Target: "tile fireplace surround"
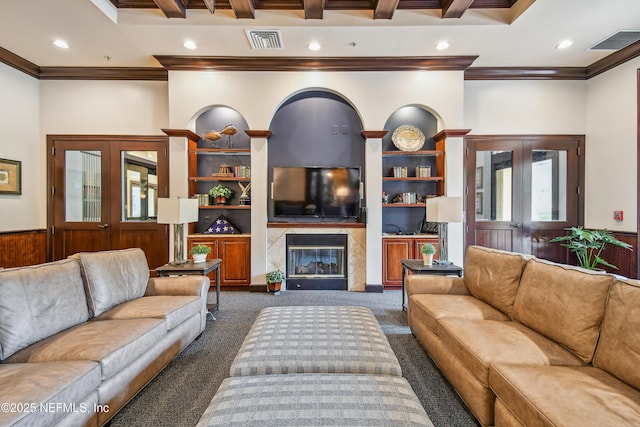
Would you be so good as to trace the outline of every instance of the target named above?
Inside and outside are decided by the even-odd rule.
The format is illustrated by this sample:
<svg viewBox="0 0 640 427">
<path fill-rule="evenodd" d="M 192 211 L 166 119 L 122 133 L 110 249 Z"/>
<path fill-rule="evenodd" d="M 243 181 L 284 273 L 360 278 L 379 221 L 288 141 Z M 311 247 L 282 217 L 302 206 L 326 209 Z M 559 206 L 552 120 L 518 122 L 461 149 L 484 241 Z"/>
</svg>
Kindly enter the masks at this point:
<svg viewBox="0 0 640 427">
<path fill-rule="evenodd" d="M 342 228 L 338 227 L 334 228 L 324 228 L 295 227 L 293 226 L 288 228 L 274 227 L 267 228 L 267 271 L 278 269 L 284 272 L 286 271 L 286 234 L 347 234 L 348 260 L 347 271 L 348 287 L 348 291 L 365 291 L 366 275 L 366 228 Z"/>
</svg>

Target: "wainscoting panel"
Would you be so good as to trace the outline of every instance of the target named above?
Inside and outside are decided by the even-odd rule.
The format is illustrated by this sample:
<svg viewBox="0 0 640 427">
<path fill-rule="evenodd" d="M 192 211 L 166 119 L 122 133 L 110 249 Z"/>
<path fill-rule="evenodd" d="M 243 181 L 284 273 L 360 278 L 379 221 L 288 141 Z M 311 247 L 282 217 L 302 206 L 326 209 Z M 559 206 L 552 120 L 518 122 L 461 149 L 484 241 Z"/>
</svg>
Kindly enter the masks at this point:
<svg viewBox="0 0 640 427">
<path fill-rule="evenodd" d="M 24 231 L 0 233 L 0 267 L 7 268 L 39 264 L 47 261 L 47 235 L 46 230 L 29 230 Z"/>
<path fill-rule="evenodd" d="M 626 233 L 616 232 L 615 234 L 618 239 L 632 246 L 633 251 L 618 247 L 609 245 L 602 255 L 603 258 L 612 264 L 617 266 L 619 270 L 611 269 L 607 269 L 607 271 L 627 277 L 636 279 L 638 277 L 637 273 L 638 267 L 637 260 L 638 262 L 638 246 L 637 235 L 634 233 Z"/>
</svg>

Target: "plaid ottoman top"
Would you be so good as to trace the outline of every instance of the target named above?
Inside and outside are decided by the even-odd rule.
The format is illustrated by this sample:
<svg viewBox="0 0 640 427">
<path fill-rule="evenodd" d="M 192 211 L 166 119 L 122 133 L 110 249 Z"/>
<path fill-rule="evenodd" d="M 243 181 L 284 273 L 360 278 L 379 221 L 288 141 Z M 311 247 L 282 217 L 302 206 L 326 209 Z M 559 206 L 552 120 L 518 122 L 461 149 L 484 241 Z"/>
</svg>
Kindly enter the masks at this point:
<svg viewBox="0 0 640 427">
<path fill-rule="evenodd" d="M 287 375 L 263 375 L 227 378 L 222 383 L 197 426 L 202 427 L 225 426 L 260 427 L 279 426 L 391 426 L 395 427 L 410 426 L 433 426 L 425 411 L 408 382 L 403 377 L 381 375 L 323 374 L 291 374 Z"/>
<path fill-rule="evenodd" d="M 270 307 L 261 311 L 244 341 L 230 369 L 230 376 L 302 373 L 336 373 L 379 374 L 401 376 L 401 368 L 379 324 L 370 309 L 362 307 L 324 306 L 290 306 L 288 307 Z"/>
</svg>

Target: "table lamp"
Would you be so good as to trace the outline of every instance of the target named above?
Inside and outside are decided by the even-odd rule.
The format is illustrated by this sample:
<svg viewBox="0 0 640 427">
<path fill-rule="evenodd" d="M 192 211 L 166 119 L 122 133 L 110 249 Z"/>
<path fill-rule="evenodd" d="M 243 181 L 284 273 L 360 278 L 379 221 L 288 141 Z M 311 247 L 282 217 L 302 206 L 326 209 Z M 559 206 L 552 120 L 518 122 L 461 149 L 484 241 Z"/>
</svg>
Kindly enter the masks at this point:
<svg viewBox="0 0 640 427">
<path fill-rule="evenodd" d="M 443 265 L 452 264 L 448 260 L 447 240 L 448 238 L 447 225 L 451 222 L 462 222 L 462 197 L 443 197 L 429 198 L 426 201 L 426 220 L 430 222 L 434 222 L 438 223 L 438 233 L 439 255 L 438 264 Z"/>
<path fill-rule="evenodd" d="M 158 208 L 157 223 L 162 224 L 174 224 L 174 252 L 173 261 L 169 264 L 174 265 L 183 264 L 187 262 L 184 257 L 184 223 L 197 222 L 199 218 L 198 199 L 176 198 L 158 198 Z"/>
</svg>

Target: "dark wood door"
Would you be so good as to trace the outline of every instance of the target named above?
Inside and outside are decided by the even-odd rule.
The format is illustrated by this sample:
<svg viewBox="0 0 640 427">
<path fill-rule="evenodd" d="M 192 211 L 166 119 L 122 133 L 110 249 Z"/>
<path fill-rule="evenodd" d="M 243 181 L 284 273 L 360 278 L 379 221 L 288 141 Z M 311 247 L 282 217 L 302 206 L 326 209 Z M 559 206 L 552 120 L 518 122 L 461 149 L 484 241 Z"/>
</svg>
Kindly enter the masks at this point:
<svg viewBox="0 0 640 427">
<path fill-rule="evenodd" d="M 48 144 L 51 155 L 48 166 L 50 195 L 48 211 L 50 259 L 57 260 L 78 252 L 138 247 L 144 250 L 151 270 L 168 262 L 168 229 L 166 225 L 156 224 L 157 197 L 168 197 L 168 178 L 167 137 L 71 136 L 48 136 Z"/>
<path fill-rule="evenodd" d="M 547 242 L 554 237 L 563 234 L 566 227 L 582 224 L 582 206 L 581 189 L 584 179 L 583 136 L 470 136 L 465 138 L 467 158 L 467 210 L 467 243 L 533 255 L 559 262 L 569 262 L 569 252 L 559 244 Z"/>
</svg>

